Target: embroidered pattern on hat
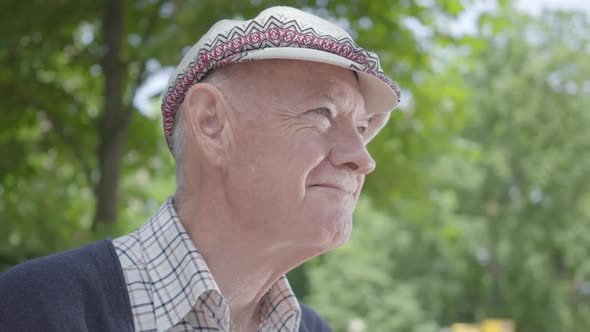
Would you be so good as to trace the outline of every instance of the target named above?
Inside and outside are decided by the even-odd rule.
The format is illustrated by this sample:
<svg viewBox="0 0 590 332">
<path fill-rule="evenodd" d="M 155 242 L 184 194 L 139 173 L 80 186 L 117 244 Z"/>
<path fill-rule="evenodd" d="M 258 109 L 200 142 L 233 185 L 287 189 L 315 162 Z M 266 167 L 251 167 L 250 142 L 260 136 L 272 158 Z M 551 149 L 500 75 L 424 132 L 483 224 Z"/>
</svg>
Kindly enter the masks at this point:
<svg viewBox="0 0 590 332">
<path fill-rule="evenodd" d="M 341 56 L 353 62 L 351 67 L 355 70 L 370 74 L 378 78 L 389 86 L 396 94 L 399 102 L 401 93 L 398 87 L 382 72 L 377 55 L 360 47 L 350 38 L 338 38 L 328 35 L 322 35 L 311 27 L 302 28 L 297 20 L 284 21 L 271 16 L 263 23 L 253 20 L 245 27 L 235 26 L 225 34 L 219 34 L 212 40 L 204 45 L 197 53 L 182 72 L 178 74 L 166 92 L 162 102 L 163 125 L 168 146 L 172 150 L 172 138 L 175 115 L 189 88 L 203 79 L 209 71 L 229 64 L 236 63 L 246 56 L 248 52 L 268 48 L 282 48 L 286 47 L 315 49 Z"/>
</svg>

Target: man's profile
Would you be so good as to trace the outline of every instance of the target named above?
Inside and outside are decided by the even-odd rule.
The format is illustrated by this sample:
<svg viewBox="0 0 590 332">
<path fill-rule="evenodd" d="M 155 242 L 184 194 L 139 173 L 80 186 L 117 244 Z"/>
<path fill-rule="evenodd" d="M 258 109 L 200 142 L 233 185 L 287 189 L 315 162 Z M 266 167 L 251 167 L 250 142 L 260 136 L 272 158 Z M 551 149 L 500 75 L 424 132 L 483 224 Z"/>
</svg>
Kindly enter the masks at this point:
<svg viewBox="0 0 590 332">
<path fill-rule="evenodd" d="M 359 47 L 344 30 L 316 16 L 288 7 L 272 7 L 248 21 L 220 21 L 209 30 L 186 55 L 171 78 L 162 103 L 165 138 L 176 161 L 177 190 L 139 230 L 116 239 L 100 241 L 79 249 L 26 262 L 11 269 L 0 277 L 0 327 L 8 330 L 79 331 L 330 331 L 328 324 L 309 308 L 297 301 L 285 276 L 288 271 L 310 259 L 345 243 L 351 234 L 353 213 L 366 175 L 376 167 L 365 146 L 386 123 L 390 113 L 399 103 L 399 89 L 381 70 L 377 56 Z"/>
</svg>

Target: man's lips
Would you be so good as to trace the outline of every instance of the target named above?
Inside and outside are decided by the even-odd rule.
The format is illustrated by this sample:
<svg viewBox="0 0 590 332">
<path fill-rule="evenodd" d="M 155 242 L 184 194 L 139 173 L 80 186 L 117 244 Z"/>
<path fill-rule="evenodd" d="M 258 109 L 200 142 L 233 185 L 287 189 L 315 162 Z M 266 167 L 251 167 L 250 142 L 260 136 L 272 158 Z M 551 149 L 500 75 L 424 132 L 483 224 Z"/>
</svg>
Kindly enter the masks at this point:
<svg viewBox="0 0 590 332">
<path fill-rule="evenodd" d="M 310 187 L 314 187 L 327 188 L 329 189 L 341 191 L 352 195 L 354 194 L 354 190 L 351 190 L 346 187 L 342 185 L 335 184 L 329 183 L 322 183 L 318 184 L 315 184 L 310 186 Z"/>
</svg>

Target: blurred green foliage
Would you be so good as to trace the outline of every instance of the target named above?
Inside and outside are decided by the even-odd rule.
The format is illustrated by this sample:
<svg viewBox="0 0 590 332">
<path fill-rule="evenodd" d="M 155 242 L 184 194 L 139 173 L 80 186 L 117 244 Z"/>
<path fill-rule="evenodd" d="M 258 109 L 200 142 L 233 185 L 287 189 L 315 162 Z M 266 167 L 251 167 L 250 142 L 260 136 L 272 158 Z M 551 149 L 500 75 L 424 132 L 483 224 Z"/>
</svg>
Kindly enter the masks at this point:
<svg viewBox="0 0 590 332">
<path fill-rule="evenodd" d="M 456 321 L 476 322 L 489 316 L 516 320 L 518 332 L 590 331 L 590 325 L 590 239 L 590 111 L 590 24 L 587 15 L 547 11 L 539 17 L 526 17 L 501 0 L 497 10 L 480 15 L 475 33 L 463 36 L 449 34 L 448 22 L 473 2 L 456 0 L 432 1 L 295 1 L 280 2 L 309 10 L 345 25 L 362 45 L 381 54 L 383 68 L 404 88 L 404 104 L 369 147 L 379 166 L 369 177 L 356 214 L 355 230 L 349 244 L 313 260 L 291 272 L 290 279 L 297 293 L 331 322 L 336 331 L 348 331 L 351 320 L 363 320 L 367 331 L 438 331 Z M 152 113 L 133 110 L 120 166 L 118 222 L 91 229 L 96 205 L 95 185 L 98 179 L 99 122 L 103 114 L 104 50 L 103 2 L 45 1 L 22 2 L 9 0 L 1 4 L 0 19 L 0 152 L 0 270 L 34 257 L 72 248 L 105 236 L 114 237 L 139 227 L 174 189 L 174 165 L 163 138 L 155 95 Z M 214 22 L 222 18 L 249 17 L 278 1 L 179 0 L 165 1 L 141 0 L 125 2 L 121 64 L 124 68 L 124 102 L 133 106 L 134 83 L 180 61 L 182 49 L 193 44 Z M 149 19 L 155 11 L 157 19 L 152 26 Z"/>
</svg>

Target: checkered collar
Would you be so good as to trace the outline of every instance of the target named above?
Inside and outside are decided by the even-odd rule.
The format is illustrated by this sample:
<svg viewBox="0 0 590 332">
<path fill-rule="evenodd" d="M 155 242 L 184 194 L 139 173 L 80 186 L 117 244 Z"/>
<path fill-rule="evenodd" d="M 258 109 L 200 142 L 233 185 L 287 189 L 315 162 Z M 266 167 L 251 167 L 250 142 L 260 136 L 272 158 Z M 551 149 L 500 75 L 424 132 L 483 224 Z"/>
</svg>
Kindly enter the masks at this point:
<svg viewBox="0 0 590 332">
<path fill-rule="evenodd" d="M 197 249 L 182 225 L 173 205 L 172 195 L 139 231 L 139 237 L 146 264 L 146 268 L 152 284 L 152 291 L 153 307 L 157 330 L 162 331 L 166 330 L 178 323 L 193 309 L 208 311 L 227 332 L 229 324 L 229 308 L 204 259 Z M 299 326 L 301 311 L 298 303 L 285 276 L 282 276 L 271 288 L 261 301 L 262 324 L 259 331 L 297 331 Z"/>
</svg>

